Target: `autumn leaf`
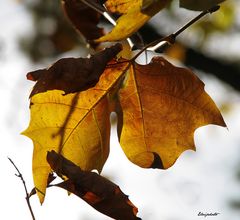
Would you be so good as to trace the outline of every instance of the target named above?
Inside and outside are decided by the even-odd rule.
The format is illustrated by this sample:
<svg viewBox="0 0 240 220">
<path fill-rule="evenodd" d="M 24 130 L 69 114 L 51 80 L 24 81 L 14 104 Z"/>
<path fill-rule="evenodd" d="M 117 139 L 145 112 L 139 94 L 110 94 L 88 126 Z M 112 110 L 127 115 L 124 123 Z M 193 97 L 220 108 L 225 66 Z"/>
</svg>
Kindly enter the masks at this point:
<svg viewBox="0 0 240 220">
<path fill-rule="evenodd" d="M 88 171 L 84 171 L 73 163 L 62 156 L 53 151 L 47 153 L 47 160 L 53 170 L 60 176 L 66 176 L 67 180 L 56 185 L 63 188 L 72 193 L 73 193 L 81 198 L 94 208 L 100 212 L 106 215 L 115 219 L 122 220 L 136 220 L 141 218 L 136 217 L 138 210 L 131 202 L 125 194 L 120 190 L 119 186 L 115 184 L 107 179 L 101 176 L 96 173 Z"/>
<path fill-rule="evenodd" d="M 119 119 L 118 129 L 120 144 L 129 160 L 139 166 L 146 168 L 150 167 L 155 168 L 170 168 L 183 151 L 190 149 L 195 150 L 193 136 L 194 132 L 198 127 L 210 124 L 225 126 L 223 119 L 218 109 L 212 100 L 204 90 L 204 83 L 197 78 L 189 69 L 175 67 L 163 58 L 159 57 L 155 57 L 149 65 L 141 65 L 134 63 L 130 68 L 126 76 L 124 83 L 118 92 L 120 105 L 121 108 L 118 113 Z"/>
<path fill-rule="evenodd" d="M 32 167 L 34 183 L 38 193 L 41 202 L 43 202 L 46 189 L 48 176 L 50 172 L 50 168 L 46 160 L 47 151 L 56 150 L 54 151 L 59 152 L 84 170 L 89 170 L 96 169 L 100 172 L 108 156 L 109 150 L 110 123 L 109 116 L 111 110 L 111 94 L 120 79 L 119 75 L 123 73 L 127 63 L 115 64 L 113 71 L 111 65 L 106 67 L 97 84 L 93 87 L 81 92 L 77 92 L 69 94 L 69 90 L 64 91 L 59 89 L 58 85 L 64 85 L 65 81 L 65 77 L 59 77 L 59 74 L 50 71 L 48 74 L 52 74 L 58 78 L 50 77 L 45 76 L 40 84 L 41 78 L 37 82 L 31 94 L 31 103 L 30 107 L 31 113 L 31 118 L 28 129 L 21 133 L 32 139 L 34 146 Z M 78 69 L 88 69 L 90 74 L 92 70 L 100 68 L 98 61 L 90 68 L 83 66 Z M 79 79 L 72 78 L 73 89 L 76 89 L 74 81 Z M 44 82 L 50 86 L 46 88 Z M 70 82 L 70 85 L 68 89 L 72 90 Z M 44 85 L 42 91 L 40 85 Z M 50 82 L 44 81 L 50 79 Z M 92 62 L 86 62 L 89 64 Z"/>
<path fill-rule="evenodd" d="M 121 59 L 108 62 L 103 73 L 100 73 L 100 78 L 96 85 L 83 91 L 84 84 L 77 88 L 73 78 L 72 84 L 67 84 L 67 91 L 64 86 L 57 87 L 65 83 L 65 79 L 49 69 L 42 81 L 39 85 L 43 86 L 44 90 L 38 89 L 31 95 L 31 120 L 28 128 L 23 134 L 31 138 L 34 144 L 33 161 L 33 173 L 34 181 L 41 202 L 43 202 L 48 176 L 51 170 L 46 160 L 47 151 L 54 150 L 62 155 L 85 171 L 96 169 L 100 172 L 108 156 L 109 150 L 110 128 L 109 116 L 111 112 L 116 111 L 118 115 L 118 132 L 120 144 L 129 160 L 141 167 L 148 168 L 161 168 L 165 169 L 173 165 L 182 152 L 189 149 L 195 150 L 193 136 L 194 132 L 198 127 L 210 124 L 225 126 L 222 116 L 214 103 L 204 90 L 204 84 L 188 69 L 176 67 L 161 57 L 155 57 L 148 65 L 141 65 L 132 60 Z M 37 74 L 30 74 L 31 78 L 36 78 L 41 81 L 42 72 Z M 97 69 L 99 64 L 97 61 L 90 69 Z M 86 66 L 79 67 L 76 69 L 85 69 Z M 46 77 L 51 74 L 56 77 Z M 81 75 L 73 73 L 76 77 Z M 49 87 L 44 87 L 47 83 Z"/>
<path fill-rule="evenodd" d="M 128 1 L 130 0 L 107 0 L 105 3 L 105 5 L 108 11 L 112 12 L 110 13 L 124 14 L 128 13 L 129 9 L 132 7 L 138 7 L 142 5 L 141 0 L 140 1 L 138 0 Z"/>
<path fill-rule="evenodd" d="M 184 8 L 192 10 L 201 11 L 206 10 L 225 1 L 226 0 L 203 0 L 205 1 L 201 0 L 180 0 L 180 7 L 184 7 Z"/>
<path fill-rule="evenodd" d="M 122 48 L 121 44 L 116 44 L 110 48 L 106 48 L 105 50 L 99 52 L 93 56 L 89 58 L 64 58 L 59 60 L 47 69 L 42 69 L 28 73 L 26 77 L 30 80 L 37 81 L 30 95 L 31 98 L 35 94 L 42 92 L 46 92 L 48 90 L 52 90 L 56 89 L 61 90 L 65 92 L 65 94 L 77 92 L 82 91 L 94 86 L 98 81 L 100 76 L 104 70 L 108 62 L 113 58 L 120 52 Z"/>
<path fill-rule="evenodd" d="M 144 6 L 142 0 L 127 1 L 125 0 L 107 0 L 105 4 L 107 8 L 110 12 L 115 13 L 121 14 L 120 18 L 116 22 L 116 26 L 107 34 L 94 41 L 98 43 L 100 42 L 111 41 L 117 41 L 125 39 L 129 37 L 134 33 L 138 31 L 138 29 L 144 25 L 148 20 L 162 9 L 171 1 L 169 0 L 153 1 L 152 3 Z"/>
<path fill-rule="evenodd" d="M 77 30 L 82 34 L 91 45 L 91 46 L 96 47 L 97 44 L 94 43 L 93 40 L 98 38 L 104 35 L 104 33 L 103 28 L 101 28 L 97 26 L 99 22 L 101 14 L 96 11 L 85 4 L 83 2 L 74 0 L 63 0 L 62 2 L 62 6 L 66 15 L 66 16 Z M 97 3 L 101 3 L 100 2 L 99 0 L 91 0 L 91 2 Z"/>
</svg>

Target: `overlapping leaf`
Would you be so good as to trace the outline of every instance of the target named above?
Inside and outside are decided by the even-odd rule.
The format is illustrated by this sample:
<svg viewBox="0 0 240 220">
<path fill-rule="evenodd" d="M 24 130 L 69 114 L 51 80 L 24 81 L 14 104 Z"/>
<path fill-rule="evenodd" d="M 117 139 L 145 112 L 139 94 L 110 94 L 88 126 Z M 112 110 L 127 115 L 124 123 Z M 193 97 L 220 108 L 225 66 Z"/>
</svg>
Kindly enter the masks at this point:
<svg viewBox="0 0 240 220">
<path fill-rule="evenodd" d="M 162 58 L 156 57 L 147 65 L 139 65 L 133 61 L 121 60 L 108 63 L 98 82 L 95 86 L 82 91 L 81 86 L 74 89 L 66 92 L 62 87 L 57 87 L 55 83 L 49 83 L 50 88 L 36 91 L 37 85 L 43 85 L 48 84 L 47 79 L 53 80 L 55 77 L 44 77 L 35 85 L 31 99 L 31 119 L 29 127 L 24 133 L 33 140 L 34 145 L 33 162 L 33 172 L 34 180 L 41 202 L 43 200 L 50 168 L 46 160 L 47 151 L 55 150 L 79 166 L 83 170 L 89 170 L 96 169 L 101 170 L 108 156 L 109 149 L 110 127 L 109 116 L 112 111 L 117 111 L 119 119 L 118 126 L 120 144 L 129 160 L 141 167 L 168 168 L 173 164 L 183 151 L 190 149 L 195 149 L 193 138 L 194 131 L 199 127 L 208 124 L 214 124 L 225 126 L 222 116 L 214 103 L 204 90 L 204 84 L 188 69 L 175 67 Z M 57 85 L 63 84 L 65 77 L 55 78 Z M 60 76 L 49 69 L 48 75 Z M 115 92 L 118 97 L 118 105 L 114 97 Z M 98 68 L 98 63 L 92 67 Z M 82 69 L 87 67 L 83 64 Z M 74 92 L 64 95 L 64 93 Z M 77 85 L 73 82 L 73 86 Z"/>
<path fill-rule="evenodd" d="M 170 0 L 150 1 L 135 0 L 131 1 L 121 0 L 112 0 L 102 1 L 96 0 L 88 2 L 94 7 L 97 7 L 97 5 L 101 5 L 101 3 L 105 3 L 106 8 L 110 13 L 117 14 L 121 15 L 117 22 L 116 26 L 108 34 L 104 35 L 103 29 L 98 26 L 101 14 L 80 1 L 69 0 L 62 1 L 63 8 L 67 16 L 73 25 L 90 43 L 94 48 L 99 42 L 110 41 L 117 41 L 125 39 L 133 34 L 144 24 L 153 16 L 158 12 L 165 7 Z"/>
<path fill-rule="evenodd" d="M 141 218 L 136 217 L 138 210 L 131 202 L 128 198 L 121 190 L 117 185 L 105 178 L 95 173 L 88 171 L 84 171 L 73 163 L 62 156 L 53 151 L 47 153 L 47 160 L 53 170 L 60 176 L 64 176 L 69 179 L 56 185 L 67 190 L 73 193 L 81 198 L 94 208 L 102 213 L 107 215 L 115 219 L 122 220 L 136 220 Z"/>
<path fill-rule="evenodd" d="M 87 89 L 94 86 L 98 82 L 99 78 L 105 69 L 107 63 L 119 53 L 122 49 L 122 44 L 116 44 L 110 48 L 106 48 L 105 50 L 99 52 L 93 56 L 88 59 L 82 58 L 64 58 L 59 60 L 48 68 L 34 71 L 27 74 L 27 78 L 30 80 L 37 81 L 29 97 L 31 97 L 35 94 L 52 90 L 56 89 L 64 91 L 64 94 L 79 92 Z"/>
<path fill-rule="evenodd" d="M 123 40 L 129 37 L 133 34 L 157 13 L 169 4 L 172 0 L 134 0 L 130 1 L 126 0 L 107 0 L 99 1 L 101 0 L 88 1 L 88 4 L 92 4 L 93 8 L 91 8 L 87 5 L 81 1 L 71 0 L 63 0 L 62 3 L 65 13 L 73 25 L 86 39 L 90 43 L 92 47 L 96 47 L 97 43 L 108 41 L 118 41 Z M 102 6 L 103 3 L 108 11 L 113 14 L 121 15 L 116 22 L 116 26 L 108 33 L 105 36 L 103 28 L 98 27 L 101 15 L 97 10 L 98 6 Z M 222 2 L 226 0 L 208 0 L 204 1 L 198 0 L 197 1 L 191 0 L 180 0 L 180 6 L 192 10 L 206 10 Z M 93 9 L 95 6 L 96 10 Z"/>
<path fill-rule="evenodd" d="M 166 6 L 169 2 L 170 0 L 153 1 L 151 4 L 143 5 L 143 1 L 141 0 L 125 1 L 127 0 L 107 0 L 105 4 L 107 8 L 110 12 L 115 13 L 121 14 L 120 18 L 117 20 L 116 25 L 109 33 L 101 37 L 94 42 L 115 41 L 117 41 L 125 39 L 133 34 L 153 16 Z"/>
<path fill-rule="evenodd" d="M 64 85 L 66 77 L 59 76 L 67 76 L 72 73 L 67 71 L 66 66 L 61 68 L 53 68 L 58 72 L 48 72 L 40 78 L 33 90 L 31 100 L 31 119 L 28 129 L 22 133 L 31 138 L 34 144 L 33 161 L 33 173 L 34 183 L 38 193 L 41 202 L 43 202 L 48 176 L 50 172 L 50 168 L 46 160 L 47 151 L 54 150 L 61 153 L 70 160 L 74 162 L 84 170 L 90 170 L 94 169 L 101 170 L 108 156 L 109 148 L 109 143 L 110 127 L 109 116 L 111 109 L 110 102 L 111 96 L 110 94 L 116 85 L 119 76 L 124 70 L 126 63 L 115 65 L 115 70 L 110 67 L 106 67 L 100 78 L 99 82 L 93 87 L 81 92 L 75 91 L 75 93 L 65 94 L 66 91 L 60 85 Z M 95 62 L 93 66 L 89 65 L 91 59 L 86 59 L 82 66 L 77 68 L 81 74 L 81 70 L 88 70 L 88 74 L 91 75 L 91 71 L 100 68 L 98 62 Z M 74 91 L 76 84 L 74 80 L 78 82 L 77 75 L 79 79 L 82 75 L 74 74 L 76 78 L 72 78 L 72 83 Z M 115 52 L 112 54 L 112 58 L 116 53 L 116 46 L 112 48 Z M 71 89 L 71 85 L 66 84 L 68 89 Z M 50 85 L 46 90 L 45 85 Z M 44 89 L 40 89 L 42 85 Z M 92 59 L 94 60 L 95 56 Z"/>
</svg>

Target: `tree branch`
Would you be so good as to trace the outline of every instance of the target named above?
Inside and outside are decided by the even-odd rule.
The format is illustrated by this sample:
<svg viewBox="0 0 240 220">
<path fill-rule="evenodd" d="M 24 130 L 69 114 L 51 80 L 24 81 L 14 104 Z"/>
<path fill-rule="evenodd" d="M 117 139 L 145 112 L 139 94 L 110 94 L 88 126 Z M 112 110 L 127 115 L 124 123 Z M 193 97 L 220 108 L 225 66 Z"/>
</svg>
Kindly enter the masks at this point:
<svg viewBox="0 0 240 220">
<path fill-rule="evenodd" d="M 165 37 L 153 41 L 142 48 L 141 49 L 132 59 L 133 60 L 134 60 L 143 52 L 147 50 L 156 51 L 156 50 L 164 48 L 165 46 L 169 44 L 170 45 L 175 43 L 176 41 L 177 36 L 179 35 L 196 22 L 206 15 L 206 14 L 215 12 L 221 7 L 217 5 L 207 10 L 203 11 L 197 16 L 191 20 L 175 32 Z"/>
<path fill-rule="evenodd" d="M 210 57 L 196 50 L 185 45 L 184 45 L 186 50 L 184 64 L 191 67 L 198 69 L 206 73 L 207 74 L 211 74 L 215 76 L 219 79 L 228 84 L 235 89 L 239 91 L 240 91 L 240 67 L 235 64 L 227 63 L 222 60 L 216 58 Z M 147 25 L 143 26 L 139 31 L 143 38 L 144 42 L 148 43 L 153 41 L 162 37 L 151 25 L 147 24 Z"/>
<path fill-rule="evenodd" d="M 30 203 L 29 196 L 26 185 L 25 181 L 22 174 L 21 173 L 15 164 L 11 159 L 12 158 L 8 158 L 9 160 L 15 168 L 16 169 L 18 174 L 15 174 L 16 176 L 20 178 L 23 184 L 26 195 L 26 197 L 25 198 L 30 212 L 33 220 L 35 220 L 35 217 Z"/>
</svg>

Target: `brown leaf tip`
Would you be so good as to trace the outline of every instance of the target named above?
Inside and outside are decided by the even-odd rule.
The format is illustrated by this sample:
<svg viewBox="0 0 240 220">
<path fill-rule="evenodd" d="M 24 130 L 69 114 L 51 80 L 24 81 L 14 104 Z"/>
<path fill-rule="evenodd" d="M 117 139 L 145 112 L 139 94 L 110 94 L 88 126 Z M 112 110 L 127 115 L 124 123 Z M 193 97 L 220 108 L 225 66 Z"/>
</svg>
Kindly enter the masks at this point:
<svg viewBox="0 0 240 220">
<path fill-rule="evenodd" d="M 35 81 L 37 81 L 43 74 L 46 70 L 45 69 L 41 69 L 39 70 L 34 71 L 27 73 L 27 75 L 26 76 L 28 80 Z"/>
<path fill-rule="evenodd" d="M 153 152 L 152 152 L 154 156 L 154 158 L 153 162 L 150 167 L 151 168 L 165 169 L 164 168 L 162 161 L 160 157 L 157 153 Z"/>
</svg>

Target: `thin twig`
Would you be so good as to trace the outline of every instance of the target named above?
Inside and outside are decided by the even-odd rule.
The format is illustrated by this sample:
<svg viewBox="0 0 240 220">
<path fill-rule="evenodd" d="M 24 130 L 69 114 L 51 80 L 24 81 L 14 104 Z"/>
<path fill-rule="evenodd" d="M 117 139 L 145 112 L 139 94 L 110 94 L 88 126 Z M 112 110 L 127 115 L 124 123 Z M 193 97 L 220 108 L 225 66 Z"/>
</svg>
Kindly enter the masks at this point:
<svg viewBox="0 0 240 220">
<path fill-rule="evenodd" d="M 143 52 L 147 50 L 152 51 L 163 48 L 164 46 L 174 44 L 176 40 L 176 37 L 184 31 L 190 26 L 207 14 L 215 12 L 221 7 L 218 5 L 215 6 L 202 12 L 197 16 L 190 21 L 174 33 L 160 39 L 154 41 L 150 43 L 140 50 L 132 59 L 133 60 L 134 60 Z"/>
<path fill-rule="evenodd" d="M 30 212 L 33 220 L 35 220 L 35 217 L 30 203 L 29 196 L 26 185 L 25 181 L 22 174 L 21 173 L 15 164 L 12 160 L 12 159 L 8 157 L 9 161 L 10 161 L 17 171 L 18 174 L 15 174 L 16 176 L 20 178 L 23 184 L 26 195 L 26 197 L 25 198 Z"/>
<path fill-rule="evenodd" d="M 173 34 L 176 37 L 180 34 L 190 26 L 200 19 L 207 14 L 215 12 L 218 10 L 219 10 L 220 6 L 218 5 L 215 6 L 209 9 L 202 12 L 197 16 L 190 21 L 177 31 Z"/>
</svg>

